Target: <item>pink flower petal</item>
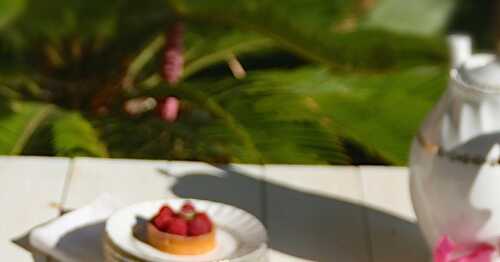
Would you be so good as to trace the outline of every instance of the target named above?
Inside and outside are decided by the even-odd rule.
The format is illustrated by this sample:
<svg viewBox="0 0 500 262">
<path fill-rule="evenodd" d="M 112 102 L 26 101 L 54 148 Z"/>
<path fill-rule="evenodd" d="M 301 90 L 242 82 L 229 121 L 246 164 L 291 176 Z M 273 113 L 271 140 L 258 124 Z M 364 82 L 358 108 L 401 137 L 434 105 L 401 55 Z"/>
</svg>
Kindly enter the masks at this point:
<svg viewBox="0 0 500 262">
<path fill-rule="evenodd" d="M 177 119 L 179 111 L 180 106 L 180 102 L 178 98 L 174 97 L 167 97 L 162 101 L 160 102 L 158 106 L 159 106 L 160 114 L 161 118 L 168 122 L 173 122 Z"/>
<path fill-rule="evenodd" d="M 449 262 L 450 259 L 455 248 L 455 244 L 447 237 L 449 236 L 443 236 L 438 242 L 435 249 L 434 250 L 433 254 L 434 262 Z"/>
<path fill-rule="evenodd" d="M 478 246 L 467 256 L 451 261 L 454 262 L 491 262 L 491 258 L 496 248 L 488 244 L 482 244 Z"/>
<path fill-rule="evenodd" d="M 459 246 L 452 242 L 447 236 L 443 236 L 438 242 L 434 250 L 433 254 L 434 262 L 491 262 L 492 256 L 495 251 L 495 247 L 491 245 L 486 243 L 482 243 L 476 246 L 471 249 Z"/>
</svg>

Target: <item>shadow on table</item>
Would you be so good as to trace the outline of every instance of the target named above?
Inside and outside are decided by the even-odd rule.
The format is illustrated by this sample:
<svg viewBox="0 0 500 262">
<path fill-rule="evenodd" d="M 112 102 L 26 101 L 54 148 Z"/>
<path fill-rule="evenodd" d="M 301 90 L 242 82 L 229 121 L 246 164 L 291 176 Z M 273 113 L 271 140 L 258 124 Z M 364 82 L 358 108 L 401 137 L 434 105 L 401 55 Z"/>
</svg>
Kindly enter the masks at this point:
<svg viewBox="0 0 500 262">
<path fill-rule="evenodd" d="M 194 173 L 178 177 L 176 182 L 170 190 L 180 197 L 203 199 L 220 202 L 236 206 L 250 212 L 264 221 L 268 230 L 271 248 L 283 253 L 308 260 L 321 261 L 362 262 L 372 260 L 371 256 L 376 257 L 377 261 L 390 262 L 417 262 L 428 261 L 429 255 L 423 239 L 415 224 L 385 213 L 342 200 L 299 191 L 277 184 L 261 181 L 241 173 L 229 167 L 219 167 L 224 175 L 218 176 Z M 371 235 L 368 234 L 367 216 L 371 218 Z M 260 204 L 256 198 L 264 201 Z M 370 236 L 372 240 L 370 245 Z"/>
<path fill-rule="evenodd" d="M 64 250 L 64 253 L 71 257 L 75 257 L 82 258 L 81 262 L 82 261 L 97 261 L 103 258 L 102 242 L 105 225 L 105 221 L 102 221 L 83 226 L 65 234 L 58 242 L 56 246 L 56 250 Z M 90 253 L 89 250 L 95 251 Z"/>
<path fill-rule="evenodd" d="M 102 261 L 103 256 L 102 245 L 103 234 L 105 226 L 105 221 L 98 222 L 86 225 L 69 232 L 62 237 L 57 243 L 55 247 L 58 252 L 63 253 L 69 257 L 77 257 L 81 259 L 78 261 Z M 56 261 L 54 260 L 47 260 L 47 256 L 32 246 L 29 239 L 29 232 L 11 241 L 28 252 L 32 253 L 34 261 L 46 262 L 47 261 Z"/>
</svg>

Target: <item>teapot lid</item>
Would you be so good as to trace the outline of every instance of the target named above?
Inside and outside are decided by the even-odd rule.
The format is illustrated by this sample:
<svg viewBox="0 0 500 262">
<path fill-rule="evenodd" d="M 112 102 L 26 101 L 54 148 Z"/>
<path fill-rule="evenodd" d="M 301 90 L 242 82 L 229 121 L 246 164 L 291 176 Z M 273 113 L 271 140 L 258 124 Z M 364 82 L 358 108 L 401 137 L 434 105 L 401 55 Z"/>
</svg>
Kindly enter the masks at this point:
<svg viewBox="0 0 500 262">
<path fill-rule="evenodd" d="M 457 69 L 460 80 L 469 87 L 473 88 L 480 91 L 487 92 L 500 92 L 500 59 L 496 56 L 492 54 L 477 54 L 472 56 Z"/>
</svg>

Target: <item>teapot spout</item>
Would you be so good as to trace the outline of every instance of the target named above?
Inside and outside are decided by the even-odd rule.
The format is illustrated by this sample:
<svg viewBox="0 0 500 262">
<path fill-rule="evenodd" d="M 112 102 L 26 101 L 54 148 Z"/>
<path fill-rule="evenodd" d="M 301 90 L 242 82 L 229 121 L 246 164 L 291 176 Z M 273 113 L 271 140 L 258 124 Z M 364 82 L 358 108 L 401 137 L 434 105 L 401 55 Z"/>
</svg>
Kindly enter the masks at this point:
<svg viewBox="0 0 500 262">
<path fill-rule="evenodd" d="M 471 56 L 472 48 L 472 41 L 470 35 L 460 34 L 452 34 L 448 36 L 448 43 L 450 52 L 451 62 L 451 67 L 455 68 L 459 66 L 463 63 Z"/>
</svg>

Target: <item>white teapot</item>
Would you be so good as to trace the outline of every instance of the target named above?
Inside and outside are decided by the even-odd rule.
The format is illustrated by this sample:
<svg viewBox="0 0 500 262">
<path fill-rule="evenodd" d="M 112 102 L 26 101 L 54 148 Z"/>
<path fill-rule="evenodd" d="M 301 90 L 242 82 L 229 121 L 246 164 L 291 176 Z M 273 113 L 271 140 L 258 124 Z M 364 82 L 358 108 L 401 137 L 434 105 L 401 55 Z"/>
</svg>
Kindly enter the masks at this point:
<svg viewBox="0 0 500 262">
<path fill-rule="evenodd" d="M 500 249 L 500 59 L 493 54 L 479 54 L 471 55 L 470 39 L 465 36 L 452 36 L 450 41 L 454 66 L 451 70 L 448 88 L 438 103 L 425 120 L 412 144 L 410 163 L 410 185 L 413 203 L 420 227 L 429 245 L 433 248 L 439 238 L 445 235 L 456 242 L 465 245 L 486 242 Z"/>
</svg>

